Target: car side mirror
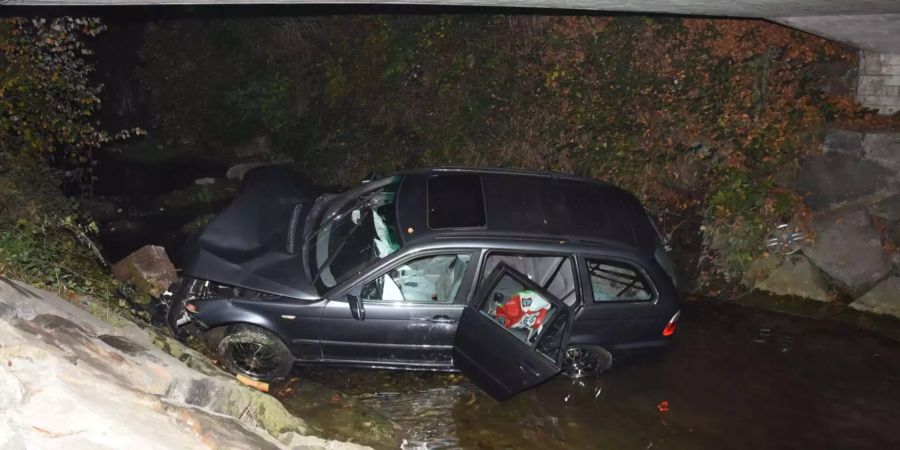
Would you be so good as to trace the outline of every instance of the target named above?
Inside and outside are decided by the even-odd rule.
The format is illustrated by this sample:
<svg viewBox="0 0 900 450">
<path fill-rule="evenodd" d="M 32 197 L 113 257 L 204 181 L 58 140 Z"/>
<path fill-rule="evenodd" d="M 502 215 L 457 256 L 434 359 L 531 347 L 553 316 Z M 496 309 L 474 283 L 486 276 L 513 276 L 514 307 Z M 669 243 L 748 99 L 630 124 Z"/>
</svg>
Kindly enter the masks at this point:
<svg viewBox="0 0 900 450">
<path fill-rule="evenodd" d="M 365 309 L 362 300 L 357 296 L 348 294 L 346 297 L 348 301 L 351 313 L 354 319 L 359 320 L 365 320 Z"/>
</svg>

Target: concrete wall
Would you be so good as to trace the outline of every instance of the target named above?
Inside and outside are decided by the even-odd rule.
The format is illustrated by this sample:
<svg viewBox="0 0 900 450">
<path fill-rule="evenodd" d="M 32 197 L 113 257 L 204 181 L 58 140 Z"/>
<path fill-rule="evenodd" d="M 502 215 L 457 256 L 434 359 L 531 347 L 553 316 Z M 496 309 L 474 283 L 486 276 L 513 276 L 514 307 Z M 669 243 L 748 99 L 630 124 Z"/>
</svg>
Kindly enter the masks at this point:
<svg viewBox="0 0 900 450">
<path fill-rule="evenodd" d="M 856 95 L 857 100 L 864 106 L 877 110 L 882 114 L 892 114 L 900 110 L 900 54 L 887 54 L 870 51 L 861 51 L 858 83 Z M 900 34 L 896 40 L 900 41 Z"/>
<path fill-rule="evenodd" d="M 773 19 L 777 22 L 837 41 L 845 43 L 861 49 L 858 84 L 856 94 L 857 98 L 863 106 L 877 110 L 882 114 L 892 114 L 900 109 L 900 14 L 870 14 L 868 15 L 845 15 L 780 17 Z"/>
</svg>

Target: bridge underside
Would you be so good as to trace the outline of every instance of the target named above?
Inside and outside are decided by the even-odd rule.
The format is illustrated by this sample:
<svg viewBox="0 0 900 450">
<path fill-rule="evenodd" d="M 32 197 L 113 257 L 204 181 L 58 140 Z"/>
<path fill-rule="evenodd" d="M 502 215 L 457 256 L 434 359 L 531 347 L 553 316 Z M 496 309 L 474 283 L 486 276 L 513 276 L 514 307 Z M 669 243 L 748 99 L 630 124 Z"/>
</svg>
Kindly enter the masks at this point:
<svg viewBox="0 0 900 450">
<path fill-rule="evenodd" d="M 857 98 L 865 106 L 890 114 L 900 110 L 900 1 L 896 0 L 386 0 L 380 1 L 358 0 L 36 0 L 0 0 L 0 5 L 54 5 L 77 6 L 131 5 L 222 4 L 310 4 L 411 5 L 565 9 L 607 12 L 625 12 L 763 18 L 854 46 L 861 50 Z"/>
</svg>

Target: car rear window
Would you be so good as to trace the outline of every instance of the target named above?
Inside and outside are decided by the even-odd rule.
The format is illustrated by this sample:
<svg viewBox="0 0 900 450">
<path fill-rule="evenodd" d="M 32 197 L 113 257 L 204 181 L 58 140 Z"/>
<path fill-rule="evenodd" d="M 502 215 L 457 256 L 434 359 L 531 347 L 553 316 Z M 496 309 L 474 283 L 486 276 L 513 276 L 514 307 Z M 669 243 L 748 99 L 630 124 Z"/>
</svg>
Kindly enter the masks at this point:
<svg viewBox="0 0 900 450">
<path fill-rule="evenodd" d="M 441 174 L 429 178 L 427 187 L 428 193 L 428 226 L 433 229 L 454 228 L 467 228 L 484 227 L 486 223 L 486 218 L 482 185 L 480 176 L 476 174 Z"/>
<path fill-rule="evenodd" d="M 588 259 L 587 266 L 590 278 L 594 302 L 624 302 L 649 301 L 653 299 L 653 291 L 649 283 L 639 270 L 629 264 L 615 261 Z"/>
</svg>

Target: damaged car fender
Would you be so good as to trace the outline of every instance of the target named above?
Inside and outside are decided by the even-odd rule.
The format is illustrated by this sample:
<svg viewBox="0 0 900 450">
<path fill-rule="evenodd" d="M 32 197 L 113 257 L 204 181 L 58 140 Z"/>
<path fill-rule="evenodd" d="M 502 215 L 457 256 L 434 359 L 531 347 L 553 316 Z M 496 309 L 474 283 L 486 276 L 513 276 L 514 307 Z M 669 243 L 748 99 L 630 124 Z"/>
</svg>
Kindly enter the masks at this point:
<svg viewBox="0 0 900 450">
<path fill-rule="evenodd" d="M 319 330 L 319 320 L 326 301 L 286 302 L 277 298 L 273 300 L 266 300 L 235 298 L 211 298 L 189 301 L 196 308 L 196 312 L 190 312 L 191 321 L 205 330 L 239 324 L 250 324 L 270 331 L 281 337 L 284 342 L 297 359 L 321 359 L 321 350 L 318 338 Z"/>
</svg>

